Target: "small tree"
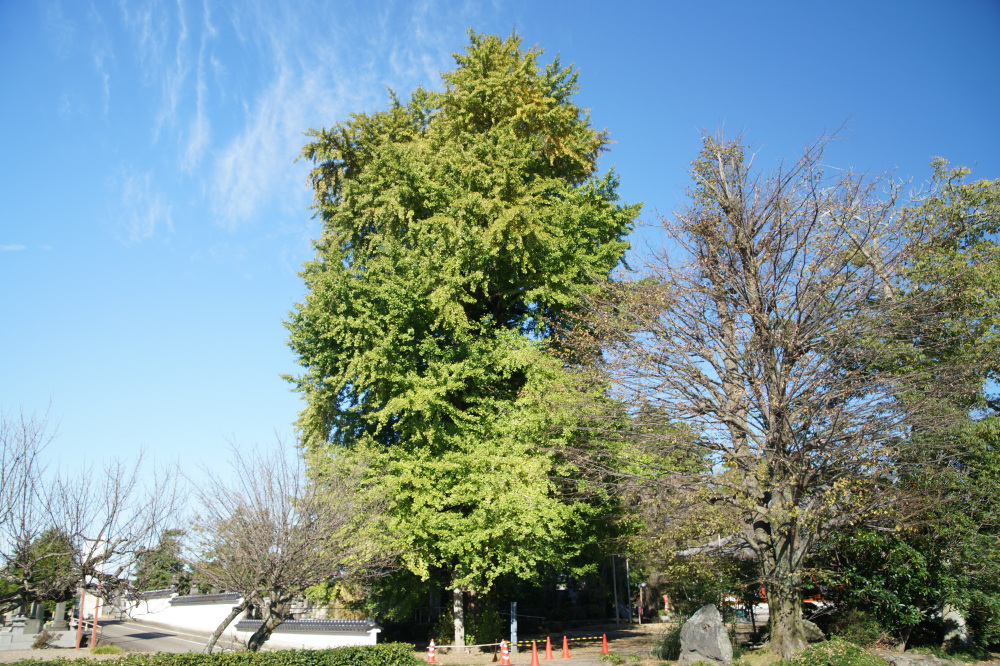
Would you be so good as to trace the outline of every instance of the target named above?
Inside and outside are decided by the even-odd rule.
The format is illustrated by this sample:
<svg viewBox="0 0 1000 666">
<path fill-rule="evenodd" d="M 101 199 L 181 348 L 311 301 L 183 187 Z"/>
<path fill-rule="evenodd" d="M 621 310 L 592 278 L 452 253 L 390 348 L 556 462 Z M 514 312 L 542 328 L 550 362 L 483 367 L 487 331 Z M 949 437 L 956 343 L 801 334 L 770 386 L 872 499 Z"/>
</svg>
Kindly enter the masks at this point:
<svg viewBox="0 0 1000 666">
<path fill-rule="evenodd" d="M 10 534 L 19 518 L 19 506 L 23 506 L 37 491 L 36 487 L 42 471 L 42 466 L 40 456 L 52 437 L 47 426 L 47 416 L 27 415 L 22 412 L 16 416 L 0 411 L 0 534 Z"/>
<path fill-rule="evenodd" d="M 187 570 L 182 554 L 182 540 L 185 534 L 184 530 L 178 529 L 171 529 L 163 532 L 160 537 L 160 541 L 154 549 L 141 553 L 137 557 L 134 572 L 134 580 L 138 590 L 154 590 L 166 588 L 175 582 L 181 585 Z"/>
<path fill-rule="evenodd" d="M 950 307 L 946 297 L 897 299 L 907 285 L 901 271 L 910 255 L 892 181 L 822 168 L 822 142 L 809 148 L 796 163 L 762 175 L 755 173 L 742 142 L 705 137 L 703 150 L 693 165 L 689 204 L 671 220 L 663 220 L 663 230 L 673 245 L 668 252 L 655 253 L 641 281 L 610 286 L 607 299 L 594 299 L 588 323 L 566 335 L 589 334 L 579 348 L 605 350 L 589 358 L 613 381 L 617 395 L 641 417 L 640 405 L 651 404 L 647 418 L 686 424 L 700 436 L 695 440 L 665 435 L 644 440 L 660 449 L 696 448 L 715 462 L 711 474 L 661 473 L 661 478 L 702 483 L 699 490 L 758 558 L 771 612 L 771 649 L 787 657 L 805 645 L 801 599 L 808 554 L 829 532 L 898 507 L 900 467 L 928 458 L 915 455 L 914 448 L 933 445 L 927 439 L 908 436 L 913 431 L 929 432 L 943 413 L 938 397 L 970 381 L 960 364 L 945 363 L 891 372 L 878 372 L 879 363 L 896 357 L 918 337 L 931 341 L 926 328 L 941 319 L 931 316 Z"/>
<path fill-rule="evenodd" d="M 133 464 L 110 462 L 99 471 L 90 466 L 69 474 L 47 474 L 40 453 L 51 438 L 44 418 L 11 419 L 4 416 L 0 422 L 6 464 L 0 526 L 0 576 L 5 582 L 0 593 L 0 609 L 37 601 L 69 601 L 81 585 L 100 583 L 105 600 L 136 590 L 126 573 L 139 557 L 157 542 L 175 514 L 177 493 L 176 475 L 168 469 L 155 470 L 151 478 L 144 477 L 141 457 Z"/>
<path fill-rule="evenodd" d="M 288 615 L 288 604 L 309 587 L 340 578 L 360 579 L 381 573 L 393 562 L 393 550 L 383 520 L 385 499 L 361 483 L 366 468 L 357 462 L 337 461 L 315 470 L 314 480 L 307 480 L 302 459 L 289 460 L 288 453 L 280 446 L 269 452 L 255 451 L 251 456 L 234 449 L 231 481 L 211 474 L 197 494 L 202 514 L 195 520 L 193 533 L 198 559 L 192 566 L 201 581 L 241 595 L 242 600 L 216 629 L 205 648 L 209 654 L 226 627 L 242 612 L 253 605 L 261 609 L 262 623 L 248 641 L 248 649 L 258 651 L 273 631 Z"/>
</svg>

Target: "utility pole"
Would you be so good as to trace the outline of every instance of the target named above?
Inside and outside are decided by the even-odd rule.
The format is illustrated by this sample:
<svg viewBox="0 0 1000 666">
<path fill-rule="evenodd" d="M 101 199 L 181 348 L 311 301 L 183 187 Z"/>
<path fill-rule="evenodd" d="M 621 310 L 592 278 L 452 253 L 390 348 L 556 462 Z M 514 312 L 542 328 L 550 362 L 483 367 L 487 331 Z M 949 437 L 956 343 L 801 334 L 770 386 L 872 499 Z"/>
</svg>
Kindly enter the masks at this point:
<svg viewBox="0 0 1000 666">
<path fill-rule="evenodd" d="M 517 650 L 517 601 L 511 601 L 511 637 L 510 654 L 516 654 Z"/>
<path fill-rule="evenodd" d="M 625 585 L 625 589 L 627 602 L 628 618 L 629 624 L 631 625 L 633 621 L 632 612 L 631 601 L 630 575 L 629 566 L 629 560 L 626 556 L 626 565 L 625 570 L 626 574 Z"/>
<path fill-rule="evenodd" d="M 613 590 L 614 590 L 614 614 L 617 627 L 619 624 L 619 607 L 618 603 L 617 580 L 615 557 L 613 554 L 611 558 Z"/>
</svg>

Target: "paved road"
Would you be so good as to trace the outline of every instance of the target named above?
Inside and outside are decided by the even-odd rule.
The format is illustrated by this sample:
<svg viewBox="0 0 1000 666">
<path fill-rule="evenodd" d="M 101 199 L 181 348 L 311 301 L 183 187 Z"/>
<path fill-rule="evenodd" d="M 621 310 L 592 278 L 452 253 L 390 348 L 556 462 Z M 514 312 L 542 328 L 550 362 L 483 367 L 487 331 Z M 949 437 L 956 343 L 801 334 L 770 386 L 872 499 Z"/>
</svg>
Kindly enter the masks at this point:
<svg viewBox="0 0 1000 666">
<path fill-rule="evenodd" d="M 208 640 L 208 635 L 199 635 L 174 631 L 160 627 L 137 623 L 130 621 L 104 620 L 99 622 L 102 641 L 117 645 L 129 652 L 165 652 L 174 653 L 195 652 L 202 651 Z M 220 640 L 216 645 L 216 650 L 237 647 Z"/>
</svg>

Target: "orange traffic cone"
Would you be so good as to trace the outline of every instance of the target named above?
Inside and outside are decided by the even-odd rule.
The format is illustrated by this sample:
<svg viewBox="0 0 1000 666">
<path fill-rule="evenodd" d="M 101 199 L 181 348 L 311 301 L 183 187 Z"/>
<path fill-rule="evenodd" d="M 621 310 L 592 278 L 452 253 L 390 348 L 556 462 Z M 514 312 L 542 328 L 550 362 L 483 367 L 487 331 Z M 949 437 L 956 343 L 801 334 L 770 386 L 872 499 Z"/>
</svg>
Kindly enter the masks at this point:
<svg viewBox="0 0 1000 666">
<path fill-rule="evenodd" d="M 436 663 L 435 654 L 435 645 L 433 639 L 431 639 L 428 649 L 427 660 L 428 663 Z"/>
<path fill-rule="evenodd" d="M 554 660 L 552 649 L 550 637 L 546 637 L 546 647 L 544 660 Z"/>
<path fill-rule="evenodd" d="M 531 666 L 540 666 L 537 649 L 537 642 L 532 640 L 532 653 Z"/>
<path fill-rule="evenodd" d="M 509 655 L 508 645 L 505 640 L 501 640 L 501 656 L 499 666 L 511 666 Z"/>
<path fill-rule="evenodd" d="M 602 654 L 609 654 L 609 649 L 606 634 L 602 634 Z"/>
<path fill-rule="evenodd" d="M 568 638 L 564 635 L 563 641 L 562 654 L 561 659 L 569 659 L 570 657 L 568 642 Z"/>
</svg>

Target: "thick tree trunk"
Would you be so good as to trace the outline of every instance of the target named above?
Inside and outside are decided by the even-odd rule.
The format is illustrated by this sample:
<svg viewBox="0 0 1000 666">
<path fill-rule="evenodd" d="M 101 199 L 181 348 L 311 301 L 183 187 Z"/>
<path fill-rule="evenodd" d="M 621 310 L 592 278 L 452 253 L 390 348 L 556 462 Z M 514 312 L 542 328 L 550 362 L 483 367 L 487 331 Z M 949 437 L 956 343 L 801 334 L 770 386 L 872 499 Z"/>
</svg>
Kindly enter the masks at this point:
<svg viewBox="0 0 1000 666">
<path fill-rule="evenodd" d="M 908 640 L 912 632 L 912 627 L 907 626 L 900 628 L 899 632 L 900 638 L 900 642 L 896 646 L 896 652 L 905 652 L 907 646 Z"/>
<path fill-rule="evenodd" d="M 770 650 L 787 659 L 806 646 L 807 642 L 802 621 L 802 604 L 798 588 L 794 583 L 790 571 L 781 571 L 782 567 L 779 562 L 774 578 L 766 584 L 771 626 Z"/>
<path fill-rule="evenodd" d="M 233 607 L 228 615 L 219 625 L 211 636 L 204 649 L 205 653 L 211 654 L 215 645 L 225 630 L 239 614 L 243 612 L 249 605 L 249 601 L 245 600 Z"/>
<path fill-rule="evenodd" d="M 453 605 L 454 627 L 454 644 L 460 653 L 465 653 L 465 633 L 464 610 L 464 596 L 462 588 L 456 586 L 453 590 Z"/>
<path fill-rule="evenodd" d="M 261 624 L 248 640 L 247 645 L 247 649 L 254 652 L 259 651 L 264 644 L 269 638 L 274 629 L 282 622 L 284 613 L 278 612 L 274 605 L 269 600 L 263 604 L 263 618 Z"/>
</svg>

